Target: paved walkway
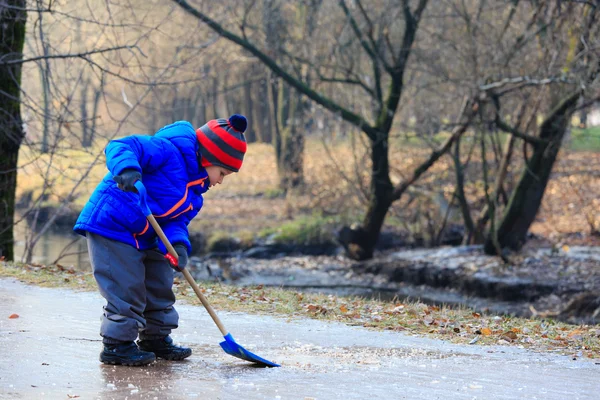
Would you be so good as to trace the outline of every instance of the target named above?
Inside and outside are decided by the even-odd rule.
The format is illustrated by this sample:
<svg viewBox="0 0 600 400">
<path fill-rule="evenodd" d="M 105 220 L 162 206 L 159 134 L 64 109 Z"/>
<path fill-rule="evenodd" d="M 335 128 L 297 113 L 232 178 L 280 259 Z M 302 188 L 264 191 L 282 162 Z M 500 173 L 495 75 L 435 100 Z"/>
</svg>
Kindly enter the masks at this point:
<svg viewBox="0 0 600 400">
<path fill-rule="evenodd" d="M 597 399 L 600 392 L 600 366 L 592 360 L 571 361 L 568 357 L 546 354 L 538 354 L 514 348 L 451 345 L 443 341 L 412 337 L 396 332 L 377 332 L 335 323 L 218 312 L 223 322 L 240 344 L 259 355 L 282 364 L 281 368 L 268 369 L 256 368 L 223 352 L 218 344 L 222 337 L 203 307 L 178 305 L 181 326 L 174 335 L 175 340 L 192 347 L 194 354 L 183 362 L 159 361 L 143 368 L 104 366 L 98 360 L 101 344 L 98 334 L 103 299 L 96 293 L 82 293 L 59 289 L 49 289 L 23 285 L 15 280 L 2 278 L 0 282 L 0 398 L 17 399 L 227 399 L 504 399 Z M 19 318 L 9 319 L 10 314 L 18 314 Z"/>
</svg>

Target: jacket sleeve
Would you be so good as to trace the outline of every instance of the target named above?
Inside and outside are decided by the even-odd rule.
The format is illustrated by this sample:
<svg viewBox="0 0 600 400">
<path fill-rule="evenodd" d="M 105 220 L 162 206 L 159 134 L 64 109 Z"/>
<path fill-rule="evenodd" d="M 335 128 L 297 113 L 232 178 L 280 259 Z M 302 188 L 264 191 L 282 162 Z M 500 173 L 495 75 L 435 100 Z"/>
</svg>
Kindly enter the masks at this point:
<svg viewBox="0 0 600 400">
<path fill-rule="evenodd" d="M 114 176 L 119 175 L 125 168 L 131 168 L 136 170 L 141 173 L 150 171 L 158 168 L 166 162 L 170 157 L 171 152 L 167 147 L 165 141 L 155 137 L 139 135 L 133 135 L 124 138 L 111 141 L 107 146 L 105 150 L 107 166 L 109 170 Z"/>
</svg>

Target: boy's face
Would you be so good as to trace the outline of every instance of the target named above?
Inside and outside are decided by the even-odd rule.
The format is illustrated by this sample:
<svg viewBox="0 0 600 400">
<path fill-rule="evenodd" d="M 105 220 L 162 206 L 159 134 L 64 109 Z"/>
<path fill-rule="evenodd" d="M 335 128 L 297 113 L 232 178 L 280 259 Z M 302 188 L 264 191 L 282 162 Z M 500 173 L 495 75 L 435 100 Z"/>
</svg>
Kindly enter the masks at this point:
<svg viewBox="0 0 600 400">
<path fill-rule="evenodd" d="M 205 168 L 207 172 L 209 180 L 209 188 L 218 184 L 222 183 L 225 177 L 233 173 L 234 172 L 223 167 L 214 165 L 210 165 Z"/>
</svg>

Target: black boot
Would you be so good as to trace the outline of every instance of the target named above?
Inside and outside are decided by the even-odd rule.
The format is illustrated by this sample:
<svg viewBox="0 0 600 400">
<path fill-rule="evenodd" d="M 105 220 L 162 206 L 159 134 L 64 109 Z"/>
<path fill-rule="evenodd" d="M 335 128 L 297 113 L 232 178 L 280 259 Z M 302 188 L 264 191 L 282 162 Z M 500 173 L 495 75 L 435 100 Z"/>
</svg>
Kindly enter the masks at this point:
<svg viewBox="0 0 600 400">
<path fill-rule="evenodd" d="M 189 348 L 177 346 L 173 344 L 173 339 L 169 336 L 157 339 L 150 339 L 138 340 L 137 343 L 140 349 L 145 351 L 152 352 L 158 357 L 168 360 L 182 360 L 188 357 L 192 354 L 192 350 Z"/>
<path fill-rule="evenodd" d="M 156 360 L 156 356 L 151 352 L 140 350 L 136 344 L 133 341 L 116 344 L 104 344 L 104 349 L 100 354 L 100 360 L 102 363 L 116 365 L 139 366 L 148 364 Z"/>
</svg>

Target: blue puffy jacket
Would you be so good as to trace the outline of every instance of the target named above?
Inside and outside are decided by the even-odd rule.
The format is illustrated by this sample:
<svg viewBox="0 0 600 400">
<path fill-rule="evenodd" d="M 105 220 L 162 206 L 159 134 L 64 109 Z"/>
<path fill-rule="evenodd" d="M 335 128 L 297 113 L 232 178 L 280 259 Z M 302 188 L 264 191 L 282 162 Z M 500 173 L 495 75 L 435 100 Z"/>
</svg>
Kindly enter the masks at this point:
<svg viewBox="0 0 600 400">
<path fill-rule="evenodd" d="M 194 128 L 189 122 L 179 121 L 164 127 L 153 136 L 134 135 L 111 141 L 105 149 L 107 165 L 109 172 L 95 190 L 79 216 L 74 228 L 75 232 L 85 236 L 88 231 L 117 241 L 129 244 L 141 250 L 158 247 L 162 252 L 166 252 L 164 245 L 158 241 L 154 230 L 145 217 L 138 203 L 139 197 L 137 193 L 125 192 L 118 188 L 113 178 L 126 168 L 137 169 L 142 175 L 142 181 L 148 192 L 148 204 L 153 214 L 172 244 L 180 243 L 185 245 L 190 253 L 191 247 L 187 225 L 197 215 L 203 204 L 202 194 L 210 187 L 207 172 L 199 163 L 199 145 Z"/>
</svg>

